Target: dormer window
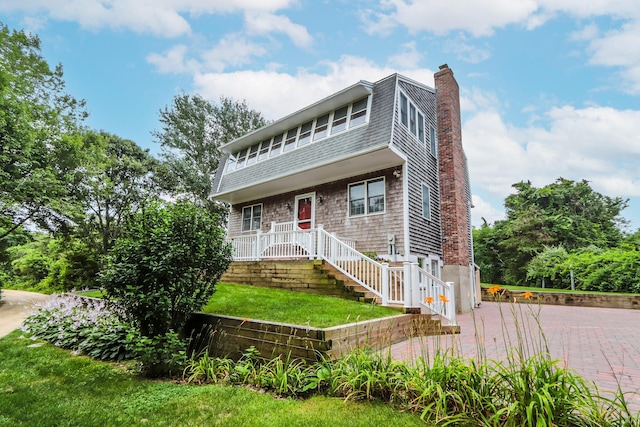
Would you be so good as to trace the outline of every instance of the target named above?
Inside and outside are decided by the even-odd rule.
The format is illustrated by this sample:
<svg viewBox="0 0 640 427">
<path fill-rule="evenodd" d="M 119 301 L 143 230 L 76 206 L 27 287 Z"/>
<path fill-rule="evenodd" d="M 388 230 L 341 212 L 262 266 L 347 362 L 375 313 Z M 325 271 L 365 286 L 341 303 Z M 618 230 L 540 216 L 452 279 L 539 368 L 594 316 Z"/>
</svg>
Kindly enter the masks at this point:
<svg viewBox="0 0 640 427">
<path fill-rule="evenodd" d="M 329 114 L 326 114 L 326 115 L 319 117 L 316 122 L 316 128 L 315 128 L 313 140 L 315 141 L 323 138 L 327 136 L 328 130 L 328 126 Z"/>
<path fill-rule="evenodd" d="M 247 160 L 247 165 L 252 165 L 250 164 L 256 163 L 259 149 L 259 144 L 257 144 L 250 147 Z"/>
<path fill-rule="evenodd" d="M 281 133 L 280 135 L 276 135 L 273 139 L 273 143 L 271 147 L 270 156 L 271 157 L 275 156 L 281 153 L 282 149 L 282 142 L 283 136 Z"/>
<path fill-rule="evenodd" d="M 283 151 L 285 152 L 293 149 L 295 146 L 296 139 L 298 128 L 296 127 L 297 128 L 293 128 L 288 131 L 286 137 Z"/>
<path fill-rule="evenodd" d="M 271 138 L 262 141 L 229 155 L 226 171 L 231 172 L 298 148 L 339 133 L 358 126 L 367 123 L 370 97 L 365 97 L 341 107 L 333 111 L 303 123 Z"/>
<path fill-rule="evenodd" d="M 313 122 L 314 121 L 309 121 L 301 126 L 300 134 L 298 140 L 298 146 L 302 146 L 305 145 L 311 141 L 311 133 Z"/>
<path fill-rule="evenodd" d="M 331 134 L 334 134 L 346 129 L 347 116 L 348 106 L 345 106 L 335 111 L 332 124 L 331 130 Z"/>
<path fill-rule="evenodd" d="M 350 119 L 349 128 L 353 127 L 365 122 L 367 110 L 368 98 L 363 98 L 353 104 L 352 111 Z"/>
</svg>

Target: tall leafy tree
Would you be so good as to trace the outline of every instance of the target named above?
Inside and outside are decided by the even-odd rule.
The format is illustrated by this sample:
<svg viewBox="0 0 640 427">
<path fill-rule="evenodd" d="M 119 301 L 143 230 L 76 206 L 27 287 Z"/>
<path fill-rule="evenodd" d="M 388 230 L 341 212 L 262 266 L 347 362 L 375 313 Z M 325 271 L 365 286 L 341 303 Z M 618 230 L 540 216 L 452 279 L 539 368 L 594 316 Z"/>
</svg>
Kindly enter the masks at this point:
<svg viewBox="0 0 640 427">
<path fill-rule="evenodd" d="M 501 270 L 501 281 L 510 284 L 517 284 L 526 281 L 528 263 L 547 246 L 561 246 L 568 251 L 592 245 L 603 248 L 613 247 L 621 243 L 622 235 L 620 228 L 625 223 L 620 213 L 627 205 L 627 200 L 619 197 L 608 197 L 594 191 L 586 180 L 574 181 L 559 177 L 555 182 L 537 189 L 529 182 L 520 182 L 513 185 L 517 192 L 505 198 L 506 219 L 495 223 L 492 233 L 483 232 L 492 238 L 474 242 L 476 254 L 493 253 L 494 260 L 499 260 L 500 264 L 490 266 Z"/>
<path fill-rule="evenodd" d="M 170 172 L 169 176 L 175 178 L 174 184 L 179 193 L 183 194 L 193 201 L 213 211 L 224 212 L 226 209 L 209 200 L 212 187 L 212 180 L 220 160 L 220 147 L 252 130 L 264 126 L 266 122 L 261 113 L 249 108 L 245 101 L 239 102 L 221 96 L 219 105 L 215 105 L 198 95 L 181 94 L 174 97 L 172 105 L 159 111 L 162 130 L 151 132 L 157 141 L 161 144 L 163 157 Z"/>
<path fill-rule="evenodd" d="M 159 166 L 158 161 L 132 141 L 104 132 L 87 131 L 82 134 L 82 158 L 78 161 L 82 166 L 76 169 L 73 184 L 69 191 L 81 208 L 74 219 L 76 226 L 75 232 L 100 255 L 106 255 L 111 248 L 120 232 L 125 212 L 135 211 L 144 201 L 159 194 L 160 189 L 154 178 Z"/>
<path fill-rule="evenodd" d="M 65 85 L 61 64 L 51 69 L 41 54 L 40 38 L 21 31 L 10 30 L 0 22 L 0 226 L 3 230 L 0 235 L 0 239 L 17 230 L 20 226 L 30 222 L 46 229 L 55 229 L 68 223 L 70 207 L 66 198 L 66 185 L 72 166 L 68 164 L 68 154 L 73 151 L 74 141 L 65 136 L 75 130 L 86 116 L 84 101 L 79 101 L 65 92 Z"/>
</svg>

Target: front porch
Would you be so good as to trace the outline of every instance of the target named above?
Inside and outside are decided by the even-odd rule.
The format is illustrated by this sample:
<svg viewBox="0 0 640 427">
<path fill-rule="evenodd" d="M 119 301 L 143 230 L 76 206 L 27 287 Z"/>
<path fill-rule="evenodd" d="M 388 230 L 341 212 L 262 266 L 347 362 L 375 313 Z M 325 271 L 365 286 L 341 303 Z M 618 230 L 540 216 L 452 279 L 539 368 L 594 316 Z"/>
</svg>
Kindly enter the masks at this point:
<svg viewBox="0 0 640 427">
<path fill-rule="evenodd" d="M 414 262 L 405 262 L 400 265 L 392 265 L 369 258 L 355 249 L 355 241 L 338 237 L 326 231 L 322 225 L 309 229 L 300 229 L 293 222 L 277 224 L 273 222 L 270 231 L 247 235 L 230 237 L 233 250 L 233 258 L 235 262 L 243 262 L 269 260 L 293 260 L 297 259 L 322 260 L 350 280 L 356 283 L 368 292 L 376 302 L 384 306 L 400 306 L 406 310 L 437 315 L 443 319 L 447 319 L 450 325 L 456 325 L 456 313 L 454 289 L 453 283 L 440 280 Z"/>
</svg>

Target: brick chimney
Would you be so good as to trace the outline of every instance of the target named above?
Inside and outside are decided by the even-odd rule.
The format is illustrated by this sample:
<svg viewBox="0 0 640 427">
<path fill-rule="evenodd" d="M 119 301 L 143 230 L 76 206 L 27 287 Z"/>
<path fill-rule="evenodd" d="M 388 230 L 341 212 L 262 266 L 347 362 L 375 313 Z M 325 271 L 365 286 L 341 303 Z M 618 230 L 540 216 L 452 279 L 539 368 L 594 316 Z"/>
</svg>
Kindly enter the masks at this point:
<svg viewBox="0 0 640 427">
<path fill-rule="evenodd" d="M 461 312 L 468 312 L 477 303 L 474 298 L 480 285 L 475 286 L 475 274 L 472 253 L 470 219 L 471 196 L 465 156 L 462 143 L 459 87 L 450 68 L 445 63 L 434 76 L 437 93 L 438 147 L 440 178 L 441 208 L 444 260 L 442 275 L 443 280 L 454 282 L 456 286 L 456 305 Z"/>
</svg>

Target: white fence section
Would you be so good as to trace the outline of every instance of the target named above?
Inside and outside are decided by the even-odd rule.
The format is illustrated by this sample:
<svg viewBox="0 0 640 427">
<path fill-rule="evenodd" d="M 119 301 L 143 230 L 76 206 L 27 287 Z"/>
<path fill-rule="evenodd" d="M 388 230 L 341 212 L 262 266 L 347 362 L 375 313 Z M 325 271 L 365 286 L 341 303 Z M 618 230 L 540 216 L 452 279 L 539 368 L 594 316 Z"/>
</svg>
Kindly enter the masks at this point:
<svg viewBox="0 0 640 427">
<path fill-rule="evenodd" d="M 273 223 L 269 232 L 263 234 L 259 231 L 255 234 L 230 238 L 234 261 L 256 261 L 264 258 L 273 259 L 298 259 L 303 258 L 312 259 L 317 258 L 325 260 L 347 276 L 377 296 L 383 305 L 402 305 L 408 308 L 419 308 L 447 319 L 451 325 L 456 325 L 455 300 L 453 283 L 442 281 L 414 263 L 405 262 L 403 266 L 391 267 L 385 263 L 380 263 L 355 250 L 355 239 L 341 239 L 325 231 L 320 224 L 317 229 L 302 230 L 291 222 L 279 224 Z"/>
</svg>

